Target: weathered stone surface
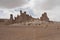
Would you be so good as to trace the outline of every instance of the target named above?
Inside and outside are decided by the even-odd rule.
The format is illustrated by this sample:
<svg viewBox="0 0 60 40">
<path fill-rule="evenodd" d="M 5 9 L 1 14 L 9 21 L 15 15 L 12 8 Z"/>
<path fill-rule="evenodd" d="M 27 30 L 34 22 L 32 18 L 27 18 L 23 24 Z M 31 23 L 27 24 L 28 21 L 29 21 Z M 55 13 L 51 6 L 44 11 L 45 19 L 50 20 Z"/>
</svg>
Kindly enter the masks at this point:
<svg viewBox="0 0 60 40">
<path fill-rule="evenodd" d="M 40 18 L 41 21 L 49 21 L 49 19 L 46 12 L 44 12 Z"/>
<path fill-rule="evenodd" d="M 33 20 L 35 18 L 31 18 L 33 17 L 28 15 L 28 13 L 27 15 L 25 11 L 23 14 L 21 9 L 20 11 L 20 15 L 16 15 L 18 16 L 14 18 L 16 19 L 14 20 L 16 24 L 17 23 L 24 22 Z"/>
</svg>

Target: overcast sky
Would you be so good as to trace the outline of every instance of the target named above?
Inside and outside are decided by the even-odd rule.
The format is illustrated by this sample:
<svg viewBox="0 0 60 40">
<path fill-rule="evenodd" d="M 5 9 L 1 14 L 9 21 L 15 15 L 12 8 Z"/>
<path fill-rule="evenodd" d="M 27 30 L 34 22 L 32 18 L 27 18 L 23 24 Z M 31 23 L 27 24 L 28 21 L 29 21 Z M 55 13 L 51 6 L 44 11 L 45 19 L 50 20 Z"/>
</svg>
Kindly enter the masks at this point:
<svg viewBox="0 0 60 40">
<path fill-rule="evenodd" d="M 47 12 L 48 16 L 50 19 L 50 20 L 59 21 L 60 21 L 60 17 L 59 19 L 60 15 L 60 0 L 0 0 L 0 18 L 9 18 L 9 14 L 14 14 L 12 15 L 17 16 L 18 13 L 19 15 L 19 10 L 22 9 L 28 12 L 26 13 L 29 14 L 33 16 L 34 17 L 38 17 L 39 18 L 43 12 Z"/>
</svg>

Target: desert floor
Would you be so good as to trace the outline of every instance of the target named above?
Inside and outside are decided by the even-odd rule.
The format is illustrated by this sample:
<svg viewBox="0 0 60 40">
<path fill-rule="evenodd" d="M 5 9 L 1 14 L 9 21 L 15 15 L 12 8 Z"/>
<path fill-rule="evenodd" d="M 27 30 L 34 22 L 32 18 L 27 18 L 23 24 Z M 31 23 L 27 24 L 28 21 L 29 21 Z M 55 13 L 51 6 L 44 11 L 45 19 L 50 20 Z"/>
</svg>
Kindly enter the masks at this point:
<svg viewBox="0 0 60 40">
<path fill-rule="evenodd" d="M 0 25 L 0 40 L 60 40 L 60 23 L 49 23 L 47 24 L 34 25 L 26 25 L 28 26 L 22 25 Z"/>
</svg>

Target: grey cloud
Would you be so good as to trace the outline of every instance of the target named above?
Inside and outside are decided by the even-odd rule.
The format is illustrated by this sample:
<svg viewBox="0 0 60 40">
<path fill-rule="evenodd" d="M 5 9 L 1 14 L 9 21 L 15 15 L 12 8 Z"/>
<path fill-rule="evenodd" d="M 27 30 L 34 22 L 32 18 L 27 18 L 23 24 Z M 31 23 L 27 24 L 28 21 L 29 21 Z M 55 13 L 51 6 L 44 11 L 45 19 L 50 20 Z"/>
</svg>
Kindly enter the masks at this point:
<svg viewBox="0 0 60 40">
<path fill-rule="evenodd" d="M 28 3 L 27 0 L 0 0 L 0 7 L 12 8 L 24 5 L 24 4 Z"/>
<path fill-rule="evenodd" d="M 34 6 L 38 9 L 41 8 L 39 9 L 46 10 L 50 10 L 57 6 L 60 6 L 60 0 L 42 0 L 45 2 L 41 3 L 39 2 L 41 1 L 36 1 L 35 3 L 36 5 Z"/>
<path fill-rule="evenodd" d="M 48 0 L 47 3 L 46 9 L 52 9 L 57 6 L 60 6 L 60 0 Z"/>
<path fill-rule="evenodd" d="M 60 0 L 47 0 L 47 1 L 46 5 L 47 3 L 46 9 L 52 9 L 57 6 L 60 6 Z"/>
</svg>

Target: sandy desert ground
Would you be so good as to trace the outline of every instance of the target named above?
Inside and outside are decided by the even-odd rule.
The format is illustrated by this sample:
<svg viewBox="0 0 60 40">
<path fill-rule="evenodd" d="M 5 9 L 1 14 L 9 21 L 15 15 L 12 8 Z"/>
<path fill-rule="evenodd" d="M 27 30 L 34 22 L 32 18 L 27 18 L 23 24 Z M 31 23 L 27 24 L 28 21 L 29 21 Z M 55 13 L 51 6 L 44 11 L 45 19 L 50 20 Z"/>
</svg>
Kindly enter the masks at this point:
<svg viewBox="0 0 60 40">
<path fill-rule="evenodd" d="M 47 24 L 34 25 L 19 25 L 21 24 L 15 25 L 0 25 L 0 40 L 60 40 L 60 23 L 49 23 Z"/>
</svg>

